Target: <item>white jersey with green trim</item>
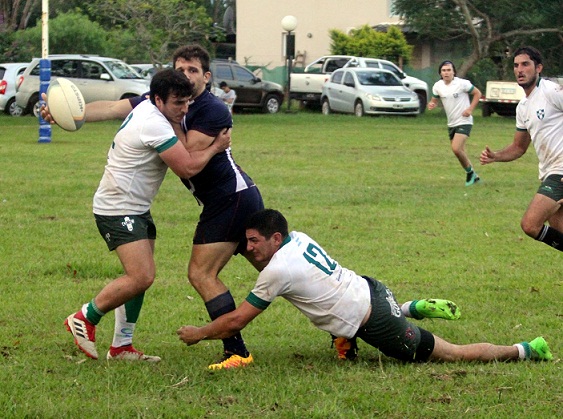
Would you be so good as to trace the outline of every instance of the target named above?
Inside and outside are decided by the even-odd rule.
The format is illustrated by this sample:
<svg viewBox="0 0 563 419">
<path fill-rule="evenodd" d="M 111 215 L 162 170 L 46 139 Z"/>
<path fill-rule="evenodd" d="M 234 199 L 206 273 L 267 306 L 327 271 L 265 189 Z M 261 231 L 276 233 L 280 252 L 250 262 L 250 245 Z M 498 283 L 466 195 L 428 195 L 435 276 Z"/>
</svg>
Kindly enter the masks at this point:
<svg viewBox="0 0 563 419">
<path fill-rule="evenodd" d="M 336 336 L 351 338 L 355 335 L 369 309 L 371 301 L 369 285 L 366 280 L 352 271 L 344 268 L 334 260 L 309 236 L 300 232 L 291 232 L 280 249 L 276 252 L 267 266 L 260 273 L 254 288 L 247 298 L 248 302 L 257 308 L 263 310 L 278 296 L 285 298 L 303 313 L 315 326 Z"/>
<path fill-rule="evenodd" d="M 160 111 L 149 101 L 147 100 L 140 104 L 128 115 L 115 136 L 107 156 L 107 162 L 104 173 L 93 199 L 93 212 L 98 215 L 116 216 L 131 214 L 135 215 L 144 213 L 148 211 L 154 199 L 165 176 L 168 167 L 160 158 L 159 153 L 173 146 L 178 140 L 170 123 Z"/>
<path fill-rule="evenodd" d="M 536 86 L 532 91 L 530 95 L 522 99 L 516 107 L 516 129 L 522 131 L 528 131 L 538 157 L 539 176 L 541 180 L 552 174 L 563 174 L 563 86 L 550 81 L 540 78 Z"/>
<path fill-rule="evenodd" d="M 456 127 L 462 125 L 473 125 L 473 116 L 465 117 L 462 115 L 463 111 L 470 107 L 470 103 L 469 94 L 473 91 L 474 87 L 470 81 L 462 78 L 455 77 L 448 85 L 442 79 L 435 83 L 432 90 L 433 97 L 440 98 L 447 116 L 447 127 Z"/>
</svg>

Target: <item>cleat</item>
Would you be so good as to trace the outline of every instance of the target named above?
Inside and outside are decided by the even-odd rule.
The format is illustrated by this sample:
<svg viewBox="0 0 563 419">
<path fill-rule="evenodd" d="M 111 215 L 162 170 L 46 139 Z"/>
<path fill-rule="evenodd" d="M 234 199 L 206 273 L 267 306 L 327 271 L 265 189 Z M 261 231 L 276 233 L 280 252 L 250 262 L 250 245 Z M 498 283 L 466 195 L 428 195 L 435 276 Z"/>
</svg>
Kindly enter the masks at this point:
<svg viewBox="0 0 563 419">
<path fill-rule="evenodd" d="M 473 171 L 472 171 L 468 173 L 467 172 L 465 186 L 470 186 L 480 181 L 480 177 Z"/>
<path fill-rule="evenodd" d="M 247 357 L 245 357 L 226 351 L 225 351 L 222 359 L 216 363 L 209 365 L 208 369 L 212 370 L 229 369 L 244 367 L 252 363 L 253 359 L 252 355 L 249 353 Z"/>
<path fill-rule="evenodd" d="M 522 342 L 522 346 L 524 347 L 526 355 L 526 359 L 538 361 L 548 361 L 553 359 L 553 356 L 551 352 L 547 343 L 543 337 L 538 337 L 530 342 Z"/>
<path fill-rule="evenodd" d="M 414 300 L 411 304 L 409 308 L 413 318 L 420 320 L 424 318 L 440 318 L 448 320 L 455 320 L 460 318 L 461 312 L 458 306 L 452 301 L 440 299 L 424 299 L 422 300 Z"/>
<path fill-rule="evenodd" d="M 64 323 L 68 331 L 73 335 L 75 343 L 81 351 L 85 353 L 89 357 L 93 359 L 98 359 L 98 354 L 95 345 L 95 325 L 92 325 L 83 315 L 82 311 L 79 311 L 74 314 L 72 314 L 66 318 Z"/>
<path fill-rule="evenodd" d="M 141 361 L 156 363 L 161 361 L 161 358 L 157 356 L 152 356 L 146 355 L 142 352 L 137 350 L 131 345 L 127 345 L 120 347 L 115 347 L 111 346 L 109 351 L 107 352 L 106 359 L 109 360 Z"/>
<path fill-rule="evenodd" d="M 332 346 L 336 347 L 338 359 L 347 360 L 356 360 L 358 353 L 358 349 L 357 345 L 356 338 L 349 339 L 342 337 L 336 337 L 332 335 Z"/>
</svg>

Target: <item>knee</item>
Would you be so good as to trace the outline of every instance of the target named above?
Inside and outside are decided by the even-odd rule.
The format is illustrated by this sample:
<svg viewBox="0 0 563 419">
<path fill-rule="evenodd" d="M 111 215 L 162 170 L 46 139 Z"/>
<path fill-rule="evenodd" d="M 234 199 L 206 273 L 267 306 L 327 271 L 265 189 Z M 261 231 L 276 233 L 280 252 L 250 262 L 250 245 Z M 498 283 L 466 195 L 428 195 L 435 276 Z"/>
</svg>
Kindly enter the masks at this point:
<svg viewBox="0 0 563 419">
<path fill-rule="evenodd" d="M 543 225 L 544 224 L 538 225 L 536 223 L 530 222 L 527 218 L 523 218 L 521 221 L 520 226 L 524 233 L 530 237 L 535 239 L 539 234 Z"/>
</svg>

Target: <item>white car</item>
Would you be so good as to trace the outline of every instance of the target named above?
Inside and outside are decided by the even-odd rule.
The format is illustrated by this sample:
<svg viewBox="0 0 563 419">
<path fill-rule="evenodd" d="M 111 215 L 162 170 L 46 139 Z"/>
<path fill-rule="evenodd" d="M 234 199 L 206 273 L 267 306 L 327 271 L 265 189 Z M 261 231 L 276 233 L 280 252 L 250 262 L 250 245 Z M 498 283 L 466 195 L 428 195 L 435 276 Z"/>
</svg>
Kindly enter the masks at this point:
<svg viewBox="0 0 563 419">
<path fill-rule="evenodd" d="M 366 115 L 404 115 L 417 116 L 420 111 L 420 103 L 418 95 L 406 87 L 396 75 L 386 70 L 367 68 L 344 68 L 333 72 L 329 80 L 323 85 L 321 99 L 322 113 L 327 115 L 333 112 L 352 113 L 359 117 Z"/>
<path fill-rule="evenodd" d="M 81 92 L 86 103 L 101 100 L 117 100 L 137 96 L 149 91 L 150 85 L 150 80 L 145 79 L 123 61 L 117 59 L 90 55 L 53 55 L 49 56 L 51 66 L 51 79 L 58 77 L 65 77 L 72 81 Z M 24 113 L 30 112 L 37 117 L 39 111 L 40 67 L 40 58 L 35 58 L 29 65 L 27 69 L 19 79 L 16 96 L 16 103 L 24 109 Z"/>
<path fill-rule="evenodd" d="M 18 116 L 22 114 L 23 109 L 17 105 L 15 101 L 17 78 L 22 75 L 29 63 L 2 63 L 0 66 L 0 111 L 3 111 L 7 114 L 14 116 Z"/>
</svg>

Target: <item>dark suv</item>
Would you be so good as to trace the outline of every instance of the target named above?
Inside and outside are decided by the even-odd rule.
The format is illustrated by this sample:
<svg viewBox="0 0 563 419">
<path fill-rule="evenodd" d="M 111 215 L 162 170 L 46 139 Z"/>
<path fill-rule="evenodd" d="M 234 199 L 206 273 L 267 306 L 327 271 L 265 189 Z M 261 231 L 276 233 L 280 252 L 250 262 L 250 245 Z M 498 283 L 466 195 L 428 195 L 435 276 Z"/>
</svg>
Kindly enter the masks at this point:
<svg viewBox="0 0 563 419">
<path fill-rule="evenodd" d="M 211 62 L 210 69 L 212 74 L 211 87 L 211 91 L 215 92 L 221 82 L 226 82 L 231 89 L 235 90 L 236 94 L 236 99 L 234 105 L 234 109 L 249 108 L 259 108 L 266 113 L 277 113 L 281 108 L 284 97 L 283 87 L 279 84 L 267 81 L 263 81 L 246 68 L 233 61 L 216 59 Z"/>
</svg>

